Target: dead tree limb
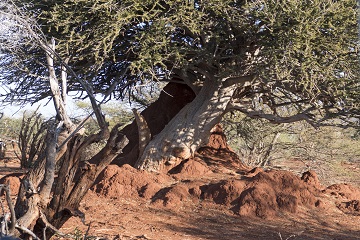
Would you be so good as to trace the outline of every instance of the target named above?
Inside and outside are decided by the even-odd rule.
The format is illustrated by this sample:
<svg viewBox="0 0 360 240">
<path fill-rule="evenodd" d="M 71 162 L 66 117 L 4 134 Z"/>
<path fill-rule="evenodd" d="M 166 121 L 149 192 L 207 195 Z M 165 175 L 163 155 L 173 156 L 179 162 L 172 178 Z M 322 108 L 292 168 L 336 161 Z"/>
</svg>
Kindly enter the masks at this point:
<svg viewBox="0 0 360 240">
<path fill-rule="evenodd" d="M 149 128 L 145 119 L 137 110 L 138 109 L 133 108 L 132 110 L 134 114 L 138 129 L 139 137 L 139 157 L 141 157 L 146 147 L 150 141 L 151 139 L 151 133 Z"/>
<path fill-rule="evenodd" d="M 36 234 L 27 228 L 18 224 L 16 224 L 16 228 L 20 230 L 21 232 L 25 233 L 30 236 L 34 239 L 37 240 L 42 240 L 36 236 Z"/>
<path fill-rule="evenodd" d="M 69 145 L 62 165 L 59 171 L 59 175 L 56 181 L 53 197 L 47 209 L 44 210 L 44 213 L 54 227 L 60 228 L 64 222 L 73 215 L 84 219 L 84 214 L 78 210 L 81 201 L 98 176 L 112 161 L 122 150 L 127 145 L 128 141 L 127 137 L 119 133 L 118 127 L 121 125 L 117 125 L 112 130 L 105 146 L 102 150 L 93 157 L 95 159 L 96 164 L 91 164 L 87 162 L 80 162 L 79 154 L 81 151 L 95 140 L 102 137 L 101 133 L 93 135 L 85 139 L 81 136 L 76 136 L 68 143 Z"/>
<path fill-rule="evenodd" d="M 13 234 L 15 229 L 16 219 L 14 207 L 11 197 L 11 194 L 9 185 L 5 185 L 5 187 L 3 188 L 5 191 L 6 199 L 10 212 L 10 220 L 9 233 Z"/>
<path fill-rule="evenodd" d="M 47 219 L 45 215 L 41 210 L 40 212 L 40 218 L 43 222 L 45 226 L 45 228 L 49 228 L 54 232 L 60 236 L 63 237 L 72 237 L 72 235 L 68 234 L 66 234 L 62 232 L 51 224 Z M 46 235 L 44 237 L 46 240 Z"/>
</svg>

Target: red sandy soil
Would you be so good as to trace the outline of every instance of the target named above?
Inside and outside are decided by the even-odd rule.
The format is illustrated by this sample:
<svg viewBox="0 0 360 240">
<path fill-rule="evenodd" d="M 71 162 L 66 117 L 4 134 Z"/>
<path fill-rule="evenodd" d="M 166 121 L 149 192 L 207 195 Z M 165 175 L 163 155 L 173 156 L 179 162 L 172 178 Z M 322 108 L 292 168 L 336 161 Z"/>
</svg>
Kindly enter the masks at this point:
<svg viewBox="0 0 360 240">
<path fill-rule="evenodd" d="M 223 172 L 216 172 L 205 165 L 199 157 L 188 161 L 174 174 L 156 174 L 139 171 L 127 165 L 121 167 L 115 166 L 109 166 L 104 173 L 100 182 L 90 190 L 79 209 L 86 213 L 86 223 L 91 224 L 88 236 L 100 236 L 107 239 L 223 239 L 291 239 L 318 239 L 360 239 L 360 211 L 359 207 L 360 193 L 359 189 L 348 184 L 340 184 L 327 187 L 321 186 L 314 172 L 308 172 L 301 177 L 287 171 L 274 170 L 264 171 L 259 168 L 243 173 L 233 169 Z M 74 233 L 76 227 L 85 233 L 86 228 L 79 219 L 73 218 L 63 226 L 62 231 L 70 233 Z"/>
<path fill-rule="evenodd" d="M 61 228 L 62 232 L 80 236 L 86 232 L 89 239 L 165 239 L 181 240 L 210 239 L 238 239 L 261 240 L 286 239 L 307 240 L 316 239 L 351 240 L 360 239 L 360 189 L 350 184 L 337 184 L 329 186 L 322 186 L 315 172 L 309 171 L 299 176 L 289 171 L 257 168 L 251 169 L 243 165 L 239 159 L 226 144 L 225 139 L 220 130 L 213 133 L 208 147 L 200 149 L 196 157 L 187 160 L 167 173 L 151 173 L 137 170 L 128 165 L 109 165 L 81 203 L 80 210 L 86 214 L 85 225 L 77 218 L 73 217 Z M 18 176 L 8 176 L 1 180 L 10 182 L 13 194 L 15 194 L 19 181 Z M 56 236 L 52 239 L 66 239 Z"/>
</svg>

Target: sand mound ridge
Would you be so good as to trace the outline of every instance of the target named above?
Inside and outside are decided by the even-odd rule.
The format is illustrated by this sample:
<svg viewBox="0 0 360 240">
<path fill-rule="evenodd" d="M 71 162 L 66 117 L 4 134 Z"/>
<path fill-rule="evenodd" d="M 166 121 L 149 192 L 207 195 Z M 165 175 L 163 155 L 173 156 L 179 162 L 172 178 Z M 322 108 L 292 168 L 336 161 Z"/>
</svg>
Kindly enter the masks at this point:
<svg viewBox="0 0 360 240">
<path fill-rule="evenodd" d="M 337 184 L 325 188 L 321 185 L 315 171 L 307 171 L 300 177 L 289 171 L 277 170 L 265 170 L 261 168 L 248 169 L 228 146 L 220 125 L 216 125 L 212 130 L 208 145 L 200 149 L 195 157 L 184 161 L 166 173 L 158 174 L 137 170 L 126 164 L 120 167 L 115 165 L 108 166 L 99 178 L 98 183 L 91 189 L 102 196 L 113 198 L 121 198 L 134 197 L 146 199 L 152 204 L 174 210 L 178 210 L 187 204 L 215 204 L 223 206 L 229 209 L 234 213 L 243 216 L 267 218 L 272 218 L 283 212 L 296 213 L 302 208 L 315 209 L 326 212 L 326 208 L 335 207 L 348 214 L 359 214 L 360 190 L 348 184 Z"/>
<path fill-rule="evenodd" d="M 188 204 L 209 203 L 222 205 L 232 210 L 236 214 L 243 216 L 267 218 L 272 218 L 283 212 L 296 213 L 302 207 L 321 210 L 327 195 L 334 196 L 335 204 L 341 211 L 352 214 L 359 214 L 360 190 L 348 184 L 330 186 L 323 190 L 319 188 L 318 182 L 307 180 L 310 174 L 315 180 L 317 178 L 314 172 L 305 172 L 301 178 L 288 171 L 274 170 L 266 171 L 255 169 L 244 175 L 232 176 L 230 178 L 216 181 L 204 182 L 204 173 L 208 176 L 212 174 L 198 160 L 188 160 L 184 166 L 177 169 L 173 174 L 161 175 L 137 170 L 128 165 L 120 166 L 110 166 L 105 170 L 102 180 L 92 188 L 97 193 L 104 196 L 114 198 L 138 197 L 148 199 L 151 204 L 177 210 Z M 194 175 L 189 179 L 185 179 L 189 174 L 189 167 Z M 184 168 L 184 175 L 178 180 Z M 188 167 L 189 162 L 197 163 Z M 196 176 L 203 181 L 195 180 Z M 200 168 L 195 170 L 196 166 Z"/>
</svg>

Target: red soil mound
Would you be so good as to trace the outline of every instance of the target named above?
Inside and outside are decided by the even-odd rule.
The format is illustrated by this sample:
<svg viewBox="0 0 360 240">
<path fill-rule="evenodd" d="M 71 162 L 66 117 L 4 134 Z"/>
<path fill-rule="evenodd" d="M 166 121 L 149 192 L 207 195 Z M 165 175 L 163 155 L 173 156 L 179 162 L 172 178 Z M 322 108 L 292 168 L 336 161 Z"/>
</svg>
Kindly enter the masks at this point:
<svg viewBox="0 0 360 240">
<path fill-rule="evenodd" d="M 217 124 L 212 129 L 208 144 L 197 151 L 200 155 L 203 160 L 211 167 L 217 168 L 221 166 L 221 167 L 236 168 L 239 170 L 249 170 L 249 168 L 243 164 L 236 153 L 234 153 L 232 149 L 228 146 L 225 134 L 223 132 L 221 125 Z"/>
<path fill-rule="evenodd" d="M 359 199 L 360 201 L 360 189 L 357 188 L 349 184 L 344 183 L 342 184 L 335 184 L 330 186 L 326 188 L 323 192 L 327 193 L 337 198 L 344 200 L 350 200 Z"/>
<path fill-rule="evenodd" d="M 301 178 L 304 182 L 311 184 L 317 187 L 318 188 L 322 187 L 321 186 L 320 182 L 316 173 L 314 172 L 316 171 L 309 170 L 311 171 L 304 172 Z"/>
<path fill-rule="evenodd" d="M 237 199 L 246 187 L 246 182 L 242 180 L 239 180 L 234 179 L 230 180 L 224 180 L 217 183 L 211 184 L 202 188 L 206 191 L 204 191 L 204 199 L 208 200 L 213 201 L 218 204 L 230 205 L 234 202 L 233 201 Z"/>
<path fill-rule="evenodd" d="M 142 197 L 149 198 L 162 188 L 162 184 L 171 182 L 171 178 L 165 175 L 161 174 L 152 174 L 145 171 L 139 171 L 127 164 L 120 167 L 116 165 L 111 165 L 106 168 L 98 179 L 102 179 L 91 189 L 94 191 L 104 196 L 112 198 L 127 197 L 136 197 L 140 196 Z"/>
<path fill-rule="evenodd" d="M 243 216 L 267 218 L 278 216 L 282 212 L 296 213 L 301 209 L 316 209 L 323 212 L 327 208 L 336 206 L 344 212 L 352 214 L 359 214 L 360 190 L 350 185 L 344 184 L 333 185 L 323 190 L 315 171 L 307 171 L 300 177 L 288 171 L 273 170 L 265 171 L 261 168 L 248 169 L 228 146 L 221 128 L 218 124 L 213 128 L 209 144 L 198 151 L 197 157 L 186 160 L 168 172 L 168 175 L 151 173 L 134 169 L 130 165 L 116 166 L 109 166 L 99 178 L 100 182 L 92 188 L 96 192 L 107 197 L 115 198 L 124 197 L 140 197 L 149 200 L 156 206 L 162 206 L 174 210 L 178 210 L 186 204 L 218 204 L 230 209 L 236 214 Z M 329 199 L 328 195 L 335 197 L 335 202 Z"/>
<path fill-rule="evenodd" d="M 349 184 L 335 184 L 326 188 L 323 192 L 330 195 L 335 198 L 335 203 L 338 208 L 342 211 L 346 213 L 356 215 L 360 215 L 360 189 L 357 188 Z"/>
<path fill-rule="evenodd" d="M 355 215 L 360 215 L 360 201 L 358 200 L 351 200 L 353 201 L 342 202 L 338 202 L 336 205 L 339 209 L 345 213 Z"/>
<path fill-rule="evenodd" d="M 174 177 L 163 175 L 156 175 L 155 174 L 137 170 L 128 165 L 120 166 L 109 166 L 104 172 L 101 180 L 93 189 L 98 193 L 107 197 L 115 198 L 122 197 L 142 197 L 146 199 L 151 199 L 152 204 L 159 206 L 164 206 L 171 209 L 176 210 L 189 203 L 198 203 L 202 200 L 209 203 L 213 203 L 223 205 L 229 208 L 235 213 L 244 216 L 267 218 L 271 218 L 278 215 L 281 212 L 287 212 L 296 213 L 301 206 L 309 208 L 321 207 L 320 205 L 322 192 L 317 188 L 317 182 L 308 181 L 308 172 L 301 178 L 290 172 L 277 170 L 263 171 L 257 168 L 244 175 L 223 180 L 218 180 L 207 183 L 203 181 L 191 180 L 183 180 L 179 182 L 174 182 Z M 201 179 L 205 173 L 212 174 L 208 172 L 207 168 L 198 159 L 186 161 L 178 170 L 173 172 L 177 179 L 182 172 L 185 176 L 191 173 L 192 177 Z M 352 205 L 348 204 L 345 208 L 359 209 L 354 201 Z M 317 179 L 315 173 L 311 173 L 312 178 Z"/>
<path fill-rule="evenodd" d="M 178 210 L 185 203 L 191 201 L 191 196 L 189 192 L 188 186 L 184 184 L 178 184 L 171 187 L 165 188 L 160 191 L 155 195 L 154 195 L 152 203 L 158 206 L 164 206 L 170 208 L 174 210 Z"/>
<path fill-rule="evenodd" d="M 251 170 L 245 173 L 245 176 L 249 178 L 253 177 L 259 173 L 262 172 L 264 172 L 264 169 L 259 167 L 256 167 Z"/>
<path fill-rule="evenodd" d="M 13 173 L 8 175 L 7 175 L 1 178 L 0 180 L 0 184 L 8 184 L 10 188 L 10 191 L 11 195 L 16 196 L 18 193 L 20 186 L 21 180 L 24 175 L 23 173 Z"/>
<path fill-rule="evenodd" d="M 250 216 L 256 216 L 264 218 L 268 218 L 277 215 L 277 213 L 282 211 L 287 212 L 296 213 L 299 207 L 299 206 L 314 207 L 319 204 L 315 204 L 320 200 L 316 199 L 320 192 L 311 183 L 310 185 L 306 183 L 297 176 L 290 172 L 276 170 L 272 170 L 267 172 L 260 172 L 253 177 L 247 180 L 246 189 L 241 194 L 234 209 L 241 215 Z"/>
<path fill-rule="evenodd" d="M 196 157 L 184 161 L 174 168 L 169 171 L 169 173 L 174 175 L 178 178 L 185 178 L 191 176 L 200 176 L 208 174 L 212 172 L 204 162 L 200 158 Z"/>
<path fill-rule="evenodd" d="M 101 195 L 112 198 L 119 198 L 140 197 L 151 200 L 152 204 L 165 207 L 174 210 L 178 210 L 186 204 L 196 204 L 202 201 L 226 206 L 235 213 L 243 216 L 267 218 L 272 218 L 283 212 L 297 213 L 299 208 L 317 208 L 320 212 L 324 204 L 325 194 L 329 194 L 337 198 L 335 205 L 344 212 L 352 214 L 359 214 L 360 210 L 359 200 L 360 190 L 350 185 L 344 184 L 333 185 L 322 191 L 318 188 L 317 175 L 313 173 L 306 172 L 301 178 L 290 172 L 277 170 L 264 171 L 257 168 L 239 177 L 232 177 L 226 180 L 213 181 L 209 183 L 193 180 L 183 180 L 175 183 L 173 177 L 164 175 L 157 175 L 137 170 L 128 165 L 121 166 L 110 166 L 103 172 L 102 180 L 92 189 Z M 193 173 L 192 177 L 201 179 L 206 169 L 198 160 L 190 160 L 180 168 L 174 175 L 178 179 L 180 173 L 188 174 Z"/>
</svg>

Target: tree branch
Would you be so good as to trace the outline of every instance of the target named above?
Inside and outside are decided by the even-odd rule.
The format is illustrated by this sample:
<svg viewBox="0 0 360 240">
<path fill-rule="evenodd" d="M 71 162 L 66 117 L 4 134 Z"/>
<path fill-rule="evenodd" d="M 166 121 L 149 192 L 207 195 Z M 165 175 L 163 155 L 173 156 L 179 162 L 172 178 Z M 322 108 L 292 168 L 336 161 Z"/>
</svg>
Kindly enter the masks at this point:
<svg viewBox="0 0 360 240">
<path fill-rule="evenodd" d="M 11 197 L 10 188 L 8 184 L 4 185 L 5 184 L 1 184 L 0 187 L 0 191 L 4 190 L 5 192 L 6 201 L 8 205 L 8 207 L 10 211 L 10 224 L 9 233 L 12 234 L 14 233 L 16 221 L 16 216 L 13 203 Z"/>
<path fill-rule="evenodd" d="M 234 77 L 230 77 L 225 80 L 223 84 L 223 87 L 229 87 L 233 85 L 239 85 L 244 87 L 248 86 L 252 82 L 255 77 L 254 73 L 253 75 L 240 76 Z"/>
<path fill-rule="evenodd" d="M 44 213 L 41 210 L 40 213 L 40 217 L 43 222 L 45 225 L 45 226 L 49 228 L 56 233 L 62 237 L 68 237 L 71 235 L 67 234 L 66 234 L 62 232 L 55 227 L 50 223 L 49 222 L 46 217 Z"/>
<path fill-rule="evenodd" d="M 50 126 L 50 128 L 48 131 L 46 138 L 47 145 L 46 148 L 46 159 L 45 174 L 44 178 L 43 183 L 44 184 L 40 192 L 40 195 L 43 202 L 42 204 L 47 207 L 48 202 L 49 202 L 51 190 L 53 185 L 55 175 L 56 155 L 57 153 L 56 148 L 58 136 L 57 131 L 61 126 L 61 122 L 56 129 L 56 126 Z"/>
<path fill-rule="evenodd" d="M 150 142 L 151 138 L 151 133 L 149 128 L 145 119 L 137 110 L 138 109 L 133 108 L 132 110 L 134 114 L 136 123 L 137 123 L 139 138 L 139 157 L 141 157 L 148 143 Z"/>
<path fill-rule="evenodd" d="M 16 228 L 29 235 L 36 240 L 42 240 L 36 236 L 35 233 L 32 232 L 32 231 L 25 227 L 20 225 L 16 224 Z"/>
<path fill-rule="evenodd" d="M 281 123 L 290 123 L 299 121 L 304 120 L 317 129 L 318 125 L 316 123 L 315 125 L 315 120 L 310 112 L 316 108 L 312 107 L 311 107 L 301 112 L 290 116 L 282 117 L 278 115 L 266 113 L 262 111 L 250 110 L 245 108 L 242 105 L 234 103 L 230 103 L 228 107 L 227 111 L 236 110 L 237 110 L 243 113 L 252 118 L 262 118 L 274 123 L 280 124 Z"/>
</svg>

